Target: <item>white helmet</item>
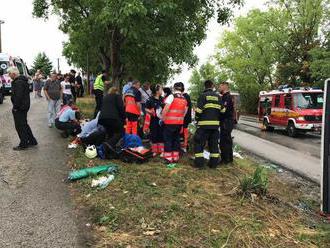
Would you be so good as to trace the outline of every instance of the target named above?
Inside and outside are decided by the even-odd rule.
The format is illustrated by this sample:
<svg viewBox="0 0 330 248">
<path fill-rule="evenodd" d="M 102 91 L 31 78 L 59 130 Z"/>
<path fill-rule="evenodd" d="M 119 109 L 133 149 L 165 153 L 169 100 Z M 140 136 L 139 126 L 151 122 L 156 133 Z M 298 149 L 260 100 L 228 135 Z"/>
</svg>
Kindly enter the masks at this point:
<svg viewBox="0 0 330 248">
<path fill-rule="evenodd" d="M 97 157 L 97 150 L 95 146 L 96 145 L 90 145 L 92 146 L 88 146 L 85 151 L 85 154 L 87 158 L 92 159 Z"/>
</svg>

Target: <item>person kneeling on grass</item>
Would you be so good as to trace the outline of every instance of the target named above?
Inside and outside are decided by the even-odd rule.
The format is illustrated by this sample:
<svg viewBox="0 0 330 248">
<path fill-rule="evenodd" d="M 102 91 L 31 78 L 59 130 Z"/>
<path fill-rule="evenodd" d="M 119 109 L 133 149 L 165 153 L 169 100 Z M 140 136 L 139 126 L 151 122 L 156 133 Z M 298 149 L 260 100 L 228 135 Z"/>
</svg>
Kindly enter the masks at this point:
<svg viewBox="0 0 330 248">
<path fill-rule="evenodd" d="M 55 120 L 55 124 L 56 128 L 63 131 L 62 136 L 62 137 L 66 138 L 70 135 L 74 136 L 78 135 L 81 131 L 81 127 L 79 122 L 80 118 L 80 112 L 72 109 L 72 103 L 71 101 L 69 105 L 64 105 L 58 114 L 56 119 Z"/>
</svg>

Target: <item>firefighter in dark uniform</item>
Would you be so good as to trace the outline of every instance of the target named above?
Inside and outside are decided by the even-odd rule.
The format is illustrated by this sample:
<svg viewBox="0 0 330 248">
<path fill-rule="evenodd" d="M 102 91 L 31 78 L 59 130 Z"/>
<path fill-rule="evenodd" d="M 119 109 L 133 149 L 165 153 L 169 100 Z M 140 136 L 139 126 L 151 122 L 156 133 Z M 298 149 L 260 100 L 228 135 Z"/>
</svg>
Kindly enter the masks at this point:
<svg viewBox="0 0 330 248">
<path fill-rule="evenodd" d="M 197 130 L 194 137 L 194 149 L 195 155 L 194 166 L 201 169 L 204 165 L 204 157 L 203 155 L 204 147 L 207 141 L 210 154 L 209 168 L 216 168 L 219 163 L 220 154 L 219 153 L 219 136 L 220 116 L 222 108 L 221 103 L 221 96 L 214 91 L 214 85 L 212 81 L 208 80 L 204 82 L 205 89 L 199 98 L 197 103 L 197 107 L 195 111 L 195 118 L 197 122 Z"/>
<path fill-rule="evenodd" d="M 234 123 L 234 104 L 229 90 L 229 86 L 228 82 L 222 82 L 219 89 L 222 97 L 221 102 L 224 108 L 224 112 L 223 110 L 221 114 L 220 135 L 220 141 L 221 159 L 221 163 L 226 164 L 232 163 L 233 161 L 233 145 L 232 136 L 231 134 L 233 129 Z"/>
</svg>

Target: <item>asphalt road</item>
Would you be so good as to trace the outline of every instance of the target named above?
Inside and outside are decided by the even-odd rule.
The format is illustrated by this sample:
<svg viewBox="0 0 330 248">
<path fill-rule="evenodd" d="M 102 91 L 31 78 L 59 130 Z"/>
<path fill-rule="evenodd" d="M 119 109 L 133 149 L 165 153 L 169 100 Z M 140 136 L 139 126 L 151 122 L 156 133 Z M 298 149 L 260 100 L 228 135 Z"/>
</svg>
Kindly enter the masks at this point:
<svg viewBox="0 0 330 248">
<path fill-rule="evenodd" d="M 234 137 L 234 142 L 239 145 L 245 150 L 248 151 L 273 163 L 284 167 L 294 172 L 319 184 L 321 176 L 321 164 L 320 157 L 321 141 L 320 136 L 308 134 L 306 135 L 302 135 L 296 138 L 287 137 L 284 131 L 266 132 L 260 130 L 259 124 L 249 117 L 243 117 L 238 125 L 236 130 L 233 133 Z"/>
<path fill-rule="evenodd" d="M 260 129 L 260 125 L 255 118 L 250 117 L 246 116 L 242 116 L 237 127 L 238 130 L 251 134 L 258 137 L 281 145 L 295 150 L 314 157 L 321 158 L 321 135 L 311 134 L 313 133 L 301 134 L 297 138 L 292 138 L 287 135 L 285 130 L 276 130 L 272 132 L 265 132 Z"/>
<path fill-rule="evenodd" d="M 19 152 L 12 151 L 12 147 L 18 144 L 18 139 L 12 119 L 9 97 L 0 108 L 0 247 L 69 247 L 85 247 L 82 225 L 76 219 L 77 214 L 71 202 L 68 186 L 62 180 L 67 176 L 68 170 L 66 163 L 67 158 L 65 141 L 61 138 L 56 130 L 48 128 L 46 118 L 46 104 L 44 99 L 37 100 L 33 99 L 29 117 L 30 125 L 39 143 L 39 147 Z"/>
</svg>

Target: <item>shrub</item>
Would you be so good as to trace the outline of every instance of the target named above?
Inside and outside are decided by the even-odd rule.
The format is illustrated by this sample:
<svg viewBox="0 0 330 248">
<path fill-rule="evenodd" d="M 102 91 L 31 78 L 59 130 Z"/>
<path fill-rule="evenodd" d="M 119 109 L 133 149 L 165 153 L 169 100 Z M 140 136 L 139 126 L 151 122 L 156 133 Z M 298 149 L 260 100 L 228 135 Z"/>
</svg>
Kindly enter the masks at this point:
<svg viewBox="0 0 330 248">
<path fill-rule="evenodd" d="M 244 177 L 240 182 L 240 188 L 243 195 L 244 196 L 250 196 L 253 192 L 253 194 L 257 194 L 258 196 L 262 196 L 266 195 L 268 188 L 268 176 L 264 169 L 261 167 L 257 167 L 253 175 L 245 176 Z"/>
</svg>

